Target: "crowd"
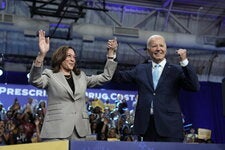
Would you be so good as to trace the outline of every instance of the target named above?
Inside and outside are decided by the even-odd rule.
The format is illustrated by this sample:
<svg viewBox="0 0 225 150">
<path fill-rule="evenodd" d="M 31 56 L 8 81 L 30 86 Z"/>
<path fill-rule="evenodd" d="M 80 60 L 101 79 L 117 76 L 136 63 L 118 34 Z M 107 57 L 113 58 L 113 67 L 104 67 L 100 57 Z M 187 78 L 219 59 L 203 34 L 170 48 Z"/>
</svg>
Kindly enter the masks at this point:
<svg viewBox="0 0 225 150">
<path fill-rule="evenodd" d="M 38 102 L 32 98 L 28 98 L 27 103 L 23 106 L 21 106 L 20 102 L 16 97 L 13 104 L 7 108 L 5 108 L 3 103 L 0 103 L 0 145 L 7 145 L 28 143 L 41 142 L 40 133 L 43 123 L 44 118 L 46 113 L 46 108 L 47 104 L 46 101 L 40 101 Z M 132 132 L 133 112 L 129 110 L 127 105 L 126 100 L 122 99 L 118 95 L 118 99 L 114 104 L 110 104 L 108 99 L 104 102 L 96 98 L 87 100 L 87 108 L 89 112 L 89 118 L 91 131 L 91 135 L 87 137 L 87 141 L 91 136 L 93 140 L 103 140 L 107 141 L 112 140 L 127 141 L 131 141 L 135 140 L 133 135 L 132 137 Z"/>
<path fill-rule="evenodd" d="M 125 99 L 118 95 L 118 100 L 113 104 L 108 102 L 110 100 L 103 101 L 96 98 L 87 100 L 87 108 L 89 112 L 89 118 L 91 129 L 91 135 L 87 136 L 87 140 L 92 140 L 115 141 L 137 141 L 139 137 L 133 135 L 132 130 L 133 128 L 134 114 L 136 103 L 136 101 L 133 102 L 132 110 L 129 110 L 128 105 Z M 11 106 L 7 108 L 4 108 L 4 104 L 0 102 L 0 145 L 10 145 L 17 144 L 30 143 L 41 142 L 40 133 L 42 126 L 43 120 L 45 116 L 46 112 L 46 101 L 40 101 L 38 102 L 31 98 L 28 98 L 27 103 L 23 106 L 21 106 L 20 101 L 16 98 Z M 196 142 L 192 136 L 184 141 L 189 143 Z M 186 131 L 187 135 L 190 136 L 189 131 Z M 197 135 L 193 133 L 193 130 L 190 131 L 195 135 L 195 140 Z"/>
<path fill-rule="evenodd" d="M 101 140 L 110 141 L 114 140 L 121 141 L 132 141 L 136 140 L 136 137 L 132 134 L 132 130 L 134 118 L 134 114 L 133 110 L 129 110 L 128 107 L 127 101 L 119 94 L 118 95 L 118 100 L 114 102 L 116 103 L 114 104 L 109 104 L 108 100 L 102 103 L 101 104 L 101 100 L 97 99 L 91 100 L 92 105 L 89 105 L 88 109 L 90 113 L 90 119 L 91 131 L 92 135 L 96 135 L 96 140 Z M 136 102 L 135 100 L 132 107 L 135 108 L 135 104 Z M 96 107 L 96 101 L 98 105 Z"/>
<path fill-rule="evenodd" d="M 43 121 L 46 111 L 46 103 L 45 101 L 35 102 L 35 100 L 31 98 L 28 98 L 27 103 L 23 106 L 22 106 L 17 98 L 16 97 L 12 105 L 7 108 L 4 108 L 4 104 L 0 102 L 0 145 L 8 145 L 17 144 L 28 143 L 39 142 L 41 141 L 40 136 L 39 137 Z"/>
</svg>

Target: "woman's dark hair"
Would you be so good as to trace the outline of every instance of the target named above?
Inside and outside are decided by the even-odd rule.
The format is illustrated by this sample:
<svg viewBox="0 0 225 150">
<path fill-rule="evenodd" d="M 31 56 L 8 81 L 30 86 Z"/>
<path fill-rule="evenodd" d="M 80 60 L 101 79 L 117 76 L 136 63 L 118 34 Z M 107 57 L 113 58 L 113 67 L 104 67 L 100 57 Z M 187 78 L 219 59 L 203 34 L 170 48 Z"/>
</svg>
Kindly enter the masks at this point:
<svg viewBox="0 0 225 150">
<path fill-rule="evenodd" d="M 54 73 L 55 73 L 59 72 L 61 63 L 66 59 L 67 55 L 68 48 L 69 49 L 70 49 L 74 50 L 75 54 L 77 54 L 74 48 L 73 48 L 69 46 L 62 46 L 58 48 L 53 54 L 51 60 L 51 67 Z M 76 75 L 80 75 L 80 71 L 77 67 L 77 61 L 73 69 L 73 71 Z"/>
</svg>

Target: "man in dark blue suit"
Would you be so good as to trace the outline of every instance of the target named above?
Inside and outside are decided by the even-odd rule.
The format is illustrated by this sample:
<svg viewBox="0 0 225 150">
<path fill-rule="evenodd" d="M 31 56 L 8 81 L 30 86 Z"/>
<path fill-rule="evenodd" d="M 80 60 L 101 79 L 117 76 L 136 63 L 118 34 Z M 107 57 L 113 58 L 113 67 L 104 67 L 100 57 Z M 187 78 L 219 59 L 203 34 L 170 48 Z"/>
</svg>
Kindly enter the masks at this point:
<svg viewBox="0 0 225 150">
<path fill-rule="evenodd" d="M 182 142 L 184 137 L 183 132 L 182 114 L 178 99 L 180 90 L 183 89 L 190 91 L 198 91 L 200 87 L 196 73 L 190 64 L 187 58 L 187 53 L 186 49 L 178 49 L 176 52 L 180 59 L 180 65 L 170 64 L 166 59 L 167 48 L 165 40 L 161 35 L 152 35 L 147 41 L 147 49 L 152 61 L 148 63 L 140 64 L 131 70 L 125 71 L 119 71 L 114 75 L 114 79 L 119 82 L 123 81 L 127 82 L 131 82 L 136 84 L 138 92 L 138 100 L 136 108 L 134 124 L 134 134 L 142 137 L 143 141 L 150 141 L 173 142 Z M 159 79 L 153 79 L 153 75 L 157 68 Z M 114 44 L 109 41 L 108 45 Z M 156 68 L 157 63 L 160 67 Z M 154 85 L 155 80 L 156 84 Z"/>
</svg>

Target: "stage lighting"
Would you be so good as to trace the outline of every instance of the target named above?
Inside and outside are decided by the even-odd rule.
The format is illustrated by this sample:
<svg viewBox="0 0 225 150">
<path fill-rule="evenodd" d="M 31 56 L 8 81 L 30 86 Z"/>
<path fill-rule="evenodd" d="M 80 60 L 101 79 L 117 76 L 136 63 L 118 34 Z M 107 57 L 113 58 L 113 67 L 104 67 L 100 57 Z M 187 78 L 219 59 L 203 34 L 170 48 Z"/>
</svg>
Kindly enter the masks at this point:
<svg viewBox="0 0 225 150">
<path fill-rule="evenodd" d="M 0 68 L 0 76 L 2 76 L 4 72 L 4 70 L 1 66 Z"/>
<path fill-rule="evenodd" d="M 2 53 L 0 56 L 0 76 L 2 76 L 4 72 L 4 55 Z"/>
<path fill-rule="evenodd" d="M 4 10 L 6 8 L 6 4 L 7 4 L 6 0 L 0 0 L 0 10 Z"/>
<path fill-rule="evenodd" d="M 29 80 L 30 74 L 30 73 L 27 73 L 27 77 Z"/>
</svg>

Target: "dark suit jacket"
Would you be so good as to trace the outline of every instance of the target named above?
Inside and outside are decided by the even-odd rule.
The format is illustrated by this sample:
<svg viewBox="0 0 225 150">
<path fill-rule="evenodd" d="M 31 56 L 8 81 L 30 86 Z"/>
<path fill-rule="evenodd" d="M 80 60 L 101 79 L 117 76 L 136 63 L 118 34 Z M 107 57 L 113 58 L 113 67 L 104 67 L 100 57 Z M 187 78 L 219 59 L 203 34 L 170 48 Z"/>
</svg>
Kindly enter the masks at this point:
<svg viewBox="0 0 225 150">
<path fill-rule="evenodd" d="M 122 81 L 128 82 L 132 82 L 136 84 L 138 92 L 138 100 L 136 108 L 134 124 L 134 134 L 139 135 L 144 134 L 149 124 L 151 102 L 153 101 L 154 105 L 154 113 L 155 123 L 156 129 L 160 136 L 180 138 L 184 137 L 183 136 L 183 126 L 182 121 L 181 110 L 178 99 L 180 90 L 183 89 L 191 91 L 198 91 L 200 87 L 197 76 L 195 72 L 189 63 L 186 67 L 182 67 L 178 65 L 174 65 L 167 63 L 164 68 L 160 78 L 157 86 L 155 91 L 153 87 L 152 70 L 152 63 L 146 63 L 138 65 L 133 69 L 128 71 L 117 71 L 114 77 L 115 80 L 119 82 Z"/>
</svg>

